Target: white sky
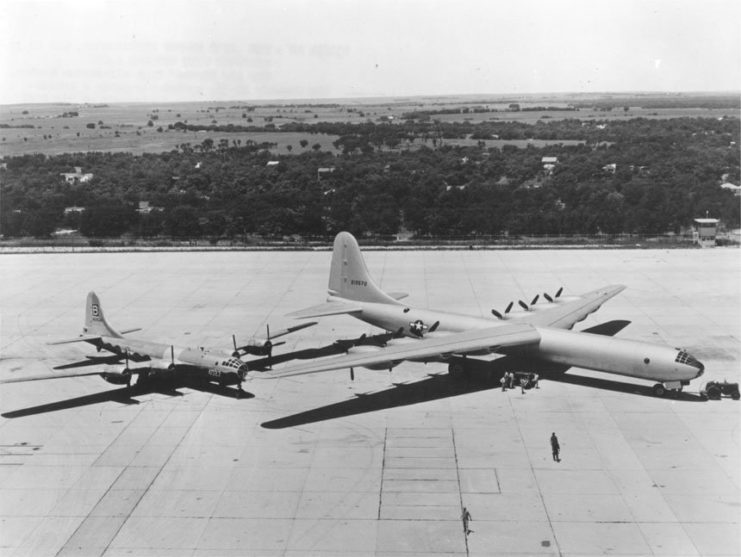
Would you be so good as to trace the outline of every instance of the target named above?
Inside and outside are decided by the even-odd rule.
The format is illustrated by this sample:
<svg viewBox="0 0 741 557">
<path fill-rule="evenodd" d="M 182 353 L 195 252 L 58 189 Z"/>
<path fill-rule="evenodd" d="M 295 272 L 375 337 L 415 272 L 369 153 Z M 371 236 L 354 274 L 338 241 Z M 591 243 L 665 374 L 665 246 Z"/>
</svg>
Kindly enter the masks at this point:
<svg viewBox="0 0 741 557">
<path fill-rule="evenodd" d="M 4 0 L 0 8 L 0 104 L 28 102 L 88 102 L 229 100 L 466 94 L 627 91 L 741 91 L 741 3 L 737 0 L 322 0 L 95 0 Z"/>
</svg>

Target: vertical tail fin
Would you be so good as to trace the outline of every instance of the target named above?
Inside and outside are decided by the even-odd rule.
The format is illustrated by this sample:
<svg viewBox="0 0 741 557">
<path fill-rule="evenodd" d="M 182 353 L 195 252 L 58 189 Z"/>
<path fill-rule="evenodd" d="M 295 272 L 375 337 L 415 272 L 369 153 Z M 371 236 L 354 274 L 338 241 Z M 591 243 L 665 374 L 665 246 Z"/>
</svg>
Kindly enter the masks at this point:
<svg viewBox="0 0 741 557">
<path fill-rule="evenodd" d="M 357 242 L 353 235 L 347 232 L 340 232 L 336 237 L 334 242 L 329 281 L 328 286 L 329 294 L 351 300 L 365 302 L 398 304 L 396 299 L 382 291 L 373 280 L 369 273 Z"/>
<path fill-rule="evenodd" d="M 97 335 L 113 337 L 121 337 L 121 334 L 111 327 L 105 319 L 100 301 L 97 295 L 91 291 L 87 296 L 85 320 L 85 324 L 83 329 L 83 333 L 93 335 Z"/>
</svg>

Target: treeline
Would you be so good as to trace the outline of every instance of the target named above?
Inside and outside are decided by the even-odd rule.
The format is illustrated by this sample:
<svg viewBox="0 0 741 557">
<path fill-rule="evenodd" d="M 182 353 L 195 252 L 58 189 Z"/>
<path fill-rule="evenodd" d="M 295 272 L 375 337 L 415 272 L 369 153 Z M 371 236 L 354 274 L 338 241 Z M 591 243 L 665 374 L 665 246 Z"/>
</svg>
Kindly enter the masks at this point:
<svg viewBox="0 0 741 557">
<path fill-rule="evenodd" d="M 141 237 L 230 238 L 248 235 L 279 236 L 329 236 L 344 229 L 359 235 L 392 234 L 404 228 L 420 236 L 519 234 L 676 233 L 707 212 L 731 227 L 740 226 L 739 199 L 719 186 L 722 180 L 739 184 L 739 119 L 635 120 L 600 123 L 568 120 L 530 125 L 510 122 L 441 125 L 442 137 L 420 124 L 303 124 L 284 126 L 294 131 L 337 134 L 340 156 L 318 150 L 279 157 L 262 145 L 206 137 L 198 149 L 186 144 L 176 151 L 161 154 L 79 153 L 54 156 L 33 155 L 5 158 L 0 175 L 0 231 L 5 237 L 49 235 L 59 228 L 74 228 L 91 237 L 130 235 Z M 519 136 L 530 138 L 585 140 L 583 145 L 565 146 L 487 148 L 484 140 L 469 148 L 445 144 L 445 133 L 456 137 Z M 95 176 L 89 181 L 69 184 L 60 176 L 78 166 Z M 554 168 L 544 168 L 543 156 L 558 157 Z"/>
</svg>

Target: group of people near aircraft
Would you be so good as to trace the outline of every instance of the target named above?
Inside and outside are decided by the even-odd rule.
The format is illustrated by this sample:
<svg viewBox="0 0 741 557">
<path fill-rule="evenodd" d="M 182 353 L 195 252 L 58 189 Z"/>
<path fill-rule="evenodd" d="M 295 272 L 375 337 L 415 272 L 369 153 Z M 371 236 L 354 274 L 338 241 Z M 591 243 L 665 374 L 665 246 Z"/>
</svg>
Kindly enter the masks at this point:
<svg viewBox="0 0 741 557">
<path fill-rule="evenodd" d="M 704 366 L 686 351 L 668 346 L 614 337 L 629 321 L 610 321 L 578 332 L 571 329 L 625 288 L 621 285 L 606 286 L 578 296 L 562 296 L 562 289 L 553 295 L 536 296 L 529 304 L 518 300 L 519 310 L 512 312 L 513 303 L 502 313 L 492 308 L 491 316 L 484 317 L 413 307 L 402 302 L 407 294 L 382 291 L 369 273 L 356 239 L 349 232 L 340 232 L 334 240 L 326 301 L 290 315 L 295 318 L 304 319 L 346 314 L 381 329 L 383 333 L 351 341 L 339 340 L 335 346 L 337 355 L 272 369 L 274 339 L 317 323 L 308 322 L 282 330 L 240 346 L 233 337 L 233 351 L 177 346 L 126 336 L 132 330 L 119 332 L 108 323 L 97 294 L 88 293 L 83 330 L 79 337 L 54 343 L 85 342 L 111 355 L 86 357 L 85 361 L 56 366 L 61 373 L 13 377 L 0 382 L 6 383 L 91 375 L 98 375 L 110 383 L 131 385 L 132 375 L 142 382 L 155 377 L 194 374 L 208 381 L 241 389 L 243 381 L 251 376 L 274 379 L 350 368 L 352 378 L 355 368 L 390 369 L 404 361 L 445 363 L 452 378 L 469 376 L 481 367 L 474 365 L 480 356 L 493 357 L 492 368 L 502 371 L 502 390 L 518 381 L 523 391 L 528 385 L 537 388 L 542 369 L 559 375 L 572 366 L 657 382 L 652 389 L 658 397 L 669 391 L 678 391 L 703 374 Z M 89 366 L 100 368 L 93 371 L 65 371 L 69 369 Z M 245 355 L 263 356 L 260 360 L 243 361 Z M 291 360 L 290 352 L 281 361 Z"/>
</svg>

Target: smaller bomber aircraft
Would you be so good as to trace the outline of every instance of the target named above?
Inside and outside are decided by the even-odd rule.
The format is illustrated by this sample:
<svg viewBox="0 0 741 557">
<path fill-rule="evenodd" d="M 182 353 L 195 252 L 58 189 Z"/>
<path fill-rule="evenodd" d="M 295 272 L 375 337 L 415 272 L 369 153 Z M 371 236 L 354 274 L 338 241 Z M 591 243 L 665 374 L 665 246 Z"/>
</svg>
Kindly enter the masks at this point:
<svg viewBox="0 0 741 557">
<path fill-rule="evenodd" d="M 85 342 L 95 346 L 98 352 L 105 350 L 113 354 L 105 356 L 87 356 L 86 360 L 58 366 L 53 369 L 62 370 L 81 367 L 105 365 L 101 371 L 77 371 L 21 377 L 3 380 L 0 383 L 13 383 L 62 378 L 98 375 L 109 383 L 131 387 L 132 375 L 138 375 L 137 385 L 151 379 L 185 375 L 218 384 L 223 387 L 234 385 L 242 392 L 241 385 L 250 370 L 259 369 L 240 359 L 248 354 L 268 357 L 259 361 L 270 367 L 273 347 L 284 342 L 274 343 L 274 339 L 317 323 L 309 322 L 276 332 L 271 337 L 269 327 L 266 338 L 252 338 L 245 346 L 237 346 L 236 337 L 232 336 L 234 348 L 232 352 L 202 348 L 182 347 L 123 336 L 141 329 L 134 329 L 118 332 L 106 320 L 99 298 L 93 291 L 87 297 L 85 320 L 82 334 L 76 338 L 48 343 L 54 345 Z"/>
</svg>

